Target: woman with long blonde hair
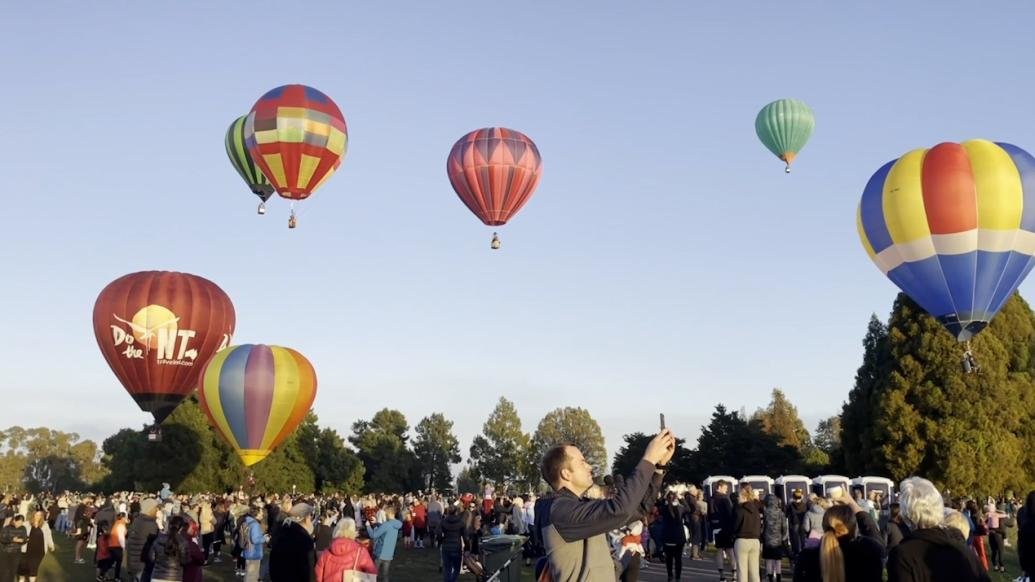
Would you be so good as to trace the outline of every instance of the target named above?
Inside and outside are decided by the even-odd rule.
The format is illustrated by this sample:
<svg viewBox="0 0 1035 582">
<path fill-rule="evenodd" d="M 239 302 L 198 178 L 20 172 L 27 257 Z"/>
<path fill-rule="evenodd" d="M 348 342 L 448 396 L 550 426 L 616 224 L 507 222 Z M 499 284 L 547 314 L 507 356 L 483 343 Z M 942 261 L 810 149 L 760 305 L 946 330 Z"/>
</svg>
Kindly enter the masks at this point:
<svg viewBox="0 0 1035 582">
<path fill-rule="evenodd" d="M 738 503 L 734 509 L 734 526 L 733 531 L 734 545 L 737 567 L 737 582 L 760 582 L 760 558 L 761 518 L 762 506 L 754 489 L 748 484 L 741 484 L 738 496 Z"/>
<path fill-rule="evenodd" d="M 794 582 L 880 582 L 883 577 L 883 541 L 877 525 L 870 514 L 862 509 L 850 497 L 844 496 L 825 511 L 823 519 L 823 534 L 818 547 L 803 549 L 795 565 Z"/>
</svg>

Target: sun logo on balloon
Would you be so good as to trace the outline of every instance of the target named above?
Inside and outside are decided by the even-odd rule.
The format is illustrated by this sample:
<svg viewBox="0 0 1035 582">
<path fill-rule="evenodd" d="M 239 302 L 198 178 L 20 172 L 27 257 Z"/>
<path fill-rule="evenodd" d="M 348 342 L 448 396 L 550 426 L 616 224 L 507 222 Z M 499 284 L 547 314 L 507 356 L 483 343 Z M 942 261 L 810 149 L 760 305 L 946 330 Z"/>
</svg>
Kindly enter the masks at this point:
<svg viewBox="0 0 1035 582">
<path fill-rule="evenodd" d="M 145 346 L 149 349 L 155 349 L 158 345 L 157 330 L 164 330 L 167 337 L 174 337 L 177 331 L 179 319 L 173 312 L 161 305 L 151 304 L 137 311 L 129 322 L 116 316 L 119 321 L 130 326 L 132 330 L 132 336 L 140 344 Z"/>
</svg>

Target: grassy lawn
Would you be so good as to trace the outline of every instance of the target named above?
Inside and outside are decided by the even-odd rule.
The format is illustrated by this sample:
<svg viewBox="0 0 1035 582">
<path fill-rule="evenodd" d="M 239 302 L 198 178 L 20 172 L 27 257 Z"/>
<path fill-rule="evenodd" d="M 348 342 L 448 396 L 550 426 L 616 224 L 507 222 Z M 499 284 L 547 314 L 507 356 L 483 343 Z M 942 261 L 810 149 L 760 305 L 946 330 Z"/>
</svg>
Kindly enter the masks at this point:
<svg viewBox="0 0 1035 582">
<path fill-rule="evenodd" d="M 57 551 L 48 555 L 41 566 L 39 582 L 92 582 L 95 578 L 95 570 L 91 562 L 93 552 L 83 552 L 89 563 L 77 565 L 73 563 L 74 551 L 74 542 L 63 535 L 56 535 L 55 540 Z M 392 564 L 391 575 L 393 582 L 417 582 L 441 580 L 441 576 L 438 572 L 438 551 L 433 549 L 418 550 L 414 549 L 405 549 L 400 547 Z M 234 576 L 232 559 L 228 555 L 224 555 L 224 562 L 205 567 L 204 582 L 229 582 L 242 580 Z M 1007 549 L 1004 560 L 1008 573 L 989 572 L 991 579 L 998 582 L 1012 582 L 1020 573 L 1016 549 L 1016 536 L 1011 536 L 1012 547 Z M 533 582 L 532 568 L 522 567 L 522 582 Z M 474 582 L 475 576 L 467 574 L 460 577 L 462 582 Z M 664 565 L 660 564 L 661 572 L 664 573 Z M 713 554 L 708 552 L 708 558 L 712 559 Z M 655 565 L 651 567 L 655 569 L 660 565 Z"/>
</svg>

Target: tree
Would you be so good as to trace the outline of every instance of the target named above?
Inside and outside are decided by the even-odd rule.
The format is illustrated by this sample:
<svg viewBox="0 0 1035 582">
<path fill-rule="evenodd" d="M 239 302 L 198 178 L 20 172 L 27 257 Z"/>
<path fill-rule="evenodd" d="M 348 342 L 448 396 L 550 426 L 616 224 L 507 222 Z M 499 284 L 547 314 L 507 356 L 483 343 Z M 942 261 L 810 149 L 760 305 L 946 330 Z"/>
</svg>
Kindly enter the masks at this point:
<svg viewBox="0 0 1035 582">
<path fill-rule="evenodd" d="M 612 464 L 612 474 L 626 477 L 632 474 L 641 460 L 648 444 L 655 436 L 639 432 L 623 435 L 625 444 L 615 453 Z M 701 474 L 694 457 L 694 452 L 686 448 L 684 439 L 676 438 L 676 451 L 673 455 L 666 478 L 674 482 L 689 483 L 700 483 L 707 475 Z"/>
<path fill-rule="evenodd" d="M 793 446 L 781 444 L 775 436 L 765 431 L 761 420 L 746 421 L 742 413 L 728 412 L 723 404 L 718 404 L 708 425 L 703 427 L 696 451 L 691 456 L 693 474 L 698 476 L 721 474 L 737 476 L 753 474 L 788 474 L 800 471 L 803 464 L 802 453 Z"/>
<path fill-rule="evenodd" d="M 357 455 L 346 447 L 343 438 L 333 429 L 319 427 L 317 415 L 310 410 L 296 431 L 298 449 L 313 475 L 315 492 L 331 492 L 340 491 L 348 494 L 359 493 L 363 490 L 364 476 L 364 467 Z"/>
<path fill-rule="evenodd" d="M 843 406 L 841 417 L 841 428 L 839 441 L 842 446 L 841 451 L 845 469 L 852 474 L 865 474 L 872 464 L 870 460 L 870 453 L 873 448 L 873 426 L 871 420 L 874 413 L 875 392 L 886 371 L 890 359 L 887 326 L 873 314 L 869 321 L 866 334 L 862 342 L 864 349 L 863 361 L 855 376 L 855 383 L 849 394 L 848 400 Z"/>
<path fill-rule="evenodd" d="M 78 434 L 64 432 L 43 427 L 26 429 L 16 426 L 0 432 L 0 442 L 3 452 L 0 456 L 0 482 L 5 490 L 56 491 L 68 489 L 81 489 L 94 485 L 104 474 L 103 468 L 99 468 L 97 445 L 89 440 L 81 440 Z"/>
<path fill-rule="evenodd" d="M 124 429 L 104 441 L 102 463 L 111 471 L 102 488 L 109 491 L 122 489 L 141 490 L 158 490 L 163 482 L 167 482 L 177 491 L 216 491 L 226 487 L 227 468 L 244 469 L 231 448 L 213 432 L 194 395 L 183 401 L 162 424 L 162 441 L 150 443 L 145 432 Z"/>
<path fill-rule="evenodd" d="M 417 435 L 414 444 L 414 451 L 421 485 L 424 490 L 435 489 L 441 491 L 448 490 L 452 484 L 450 463 L 460 463 L 459 442 L 453 432 L 453 422 L 446 419 L 442 413 L 433 413 L 420 421 L 416 429 Z"/>
<path fill-rule="evenodd" d="M 600 427 L 586 409 L 566 407 L 556 409 L 546 414 L 539 423 L 532 439 L 532 448 L 535 452 L 534 457 L 540 459 L 554 445 L 568 443 L 577 447 L 592 467 L 595 476 L 602 477 L 606 472 L 608 463 L 604 440 Z"/>
<path fill-rule="evenodd" d="M 779 388 L 773 388 L 771 400 L 766 409 L 759 409 L 753 416 L 752 420 L 758 423 L 762 431 L 774 437 L 780 445 L 790 446 L 800 451 L 806 451 L 812 443 L 808 432 L 798 415 L 798 411 Z"/>
<path fill-rule="evenodd" d="M 840 474 L 845 472 L 843 454 L 841 447 L 841 416 L 835 415 L 823 420 L 818 423 L 813 441 L 814 448 L 825 457 L 825 472 Z M 806 463 L 811 464 L 812 459 L 807 455 Z M 818 461 L 823 461 L 821 456 Z"/>
<path fill-rule="evenodd" d="M 841 446 L 841 417 L 836 415 L 823 420 L 818 423 L 815 435 L 814 444 L 821 450 L 831 456 L 835 455 Z"/>
<path fill-rule="evenodd" d="M 521 429 L 521 422 L 513 403 L 502 396 L 483 427 L 482 433 L 474 438 L 470 451 L 474 469 L 480 477 L 492 482 L 499 487 L 504 488 L 527 479 L 529 474 L 529 438 Z"/>
<path fill-rule="evenodd" d="M 913 474 L 924 475 L 946 490 L 983 494 L 1029 486 L 1033 444 L 1031 427 L 1033 418 L 1032 399 L 1031 351 L 1035 334 L 1035 317 L 1021 297 L 1014 295 L 987 328 L 972 341 L 973 352 L 981 367 L 981 373 L 965 374 L 961 365 L 962 348 L 942 326 L 905 295 L 900 293 L 888 323 L 884 349 L 867 350 L 856 384 L 868 390 L 853 390 L 842 417 L 842 445 L 849 468 L 864 474 L 885 474 L 897 480 Z M 859 430 L 864 438 L 857 438 L 852 432 Z M 859 424 L 864 417 L 870 428 Z"/>
<path fill-rule="evenodd" d="M 456 484 L 456 491 L 458 494 L 471 493 L 476 493 L 480 491 L 480 484 L 481 478 L 472 467 L 469 465 L 461 469 L 457 475 Z"/>
<path fill-rule="evenodd" d="M 370 422 L 361 420 L 354 423 L 352 429 L 354 434 L 348 439 L 357 449 L 359 458 L 365 468 L 365 489 L 371 492 L 397 492 L 410 489 L 412 484 L 411 477 L 414 462 L 413 455 L 407 446 L 409 427 L 403 414 L 399 411 L 386 408 L 377 412 Z"/>
</svg>

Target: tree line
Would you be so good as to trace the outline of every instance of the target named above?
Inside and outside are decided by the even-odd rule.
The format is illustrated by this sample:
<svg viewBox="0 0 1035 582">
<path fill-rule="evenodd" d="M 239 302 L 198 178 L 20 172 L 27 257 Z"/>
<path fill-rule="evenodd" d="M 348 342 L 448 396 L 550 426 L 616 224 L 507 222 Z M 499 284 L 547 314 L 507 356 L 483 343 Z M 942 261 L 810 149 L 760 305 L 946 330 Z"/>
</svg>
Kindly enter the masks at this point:
<svg viewBox="0 0 1035 582">
<path fill-rule="evenodd" d="M 863 358 L 840 414 L 822 420 L 810 434 L 784 391 L 774 388 L 769 405 L 750 414 L 717 404 L 693 448 L 680 439 L 669 479 L 697 483 L 708 475 L 807 474 L 883 475 L 898 480 L 919 473 L 951 492 L 989 494 L 1029 490 L 1035 480 L 1035 313 L 1016 294 L 970 346 L 981 370 L 967 374 L 961 364 L 963 348 L 907 296 L 899 294 L 887 323 L 872 315 L 863 338 Z M 0 490 L 153 490 L 166 481 L 182 492 L 232 490 L 245 483 L 257 491 L 338 491 L 346 493 L 439 490 L 478 491 L 485 482 L 519 491 L 542 489 L 537 460 L 552 445 L 565 441 L 578 445 L 598 476 L 631 471 L 652 435 L 628 433 L 609 462 L 601 429 L 587 410 L 571 406 L 547 412 L 532 432 L 524 432 L 515 404 L 502 396 L 466 452 L 469 458 L 454 478 L 451 468 L 462 461 L 452 422 L 439 412 L 423 417 L 412 430 L 403 412 L 385 407 L 368 420 L 357 420 L 344 438 L 311 412 L 293 435 L 250 471 L 215 433 L 193 397 L 186 400 L 163 425 L 162 442 L 148 442 L 145 432 L 124 428 L 98 445 L 77 435 L 44 428 L 12 427 L 0 433 Z"/>
</svg>

